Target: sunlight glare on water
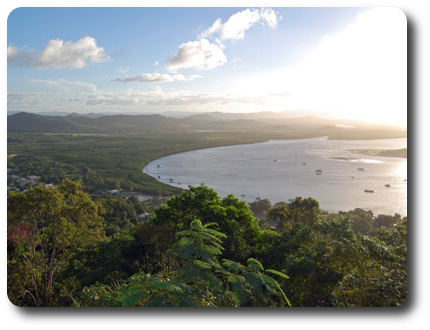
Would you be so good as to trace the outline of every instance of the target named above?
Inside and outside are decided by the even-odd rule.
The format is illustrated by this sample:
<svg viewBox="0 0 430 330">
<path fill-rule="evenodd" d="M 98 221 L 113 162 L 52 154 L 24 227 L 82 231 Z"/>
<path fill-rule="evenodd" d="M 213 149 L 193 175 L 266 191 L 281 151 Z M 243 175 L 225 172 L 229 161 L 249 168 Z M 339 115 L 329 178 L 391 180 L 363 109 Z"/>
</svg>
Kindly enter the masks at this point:
<svg viewBox="0 0 430 330">
<path fill-rule="evenodd" d="M 371 210 L 376 214 L 392 214 L 397 213 L 407 216 L 407 160 L 403 158 L 362 155 L 349 152 L 348 149 L 395 149 L 406 148 L 407 139 L 365 140 L 330 140 L 323 138 L 272 141 L 262 143 L 203 149 L 164 157 L 151 162 L 144 168 L 144 172 L 156 178 L 161 182 L 186 189 L 190 185 L 197 186 L 203 183 L 212 188 L 222 197 L 231 194 L 238 198 L 247 202 L 253 202 L 258 198 L 271 200 L 272 204 L 282 201 L 287 202 L 297 196 L 317 198 L 322 209 L 334 212 L 352 210 L 356 208 Z"/>
</svg>

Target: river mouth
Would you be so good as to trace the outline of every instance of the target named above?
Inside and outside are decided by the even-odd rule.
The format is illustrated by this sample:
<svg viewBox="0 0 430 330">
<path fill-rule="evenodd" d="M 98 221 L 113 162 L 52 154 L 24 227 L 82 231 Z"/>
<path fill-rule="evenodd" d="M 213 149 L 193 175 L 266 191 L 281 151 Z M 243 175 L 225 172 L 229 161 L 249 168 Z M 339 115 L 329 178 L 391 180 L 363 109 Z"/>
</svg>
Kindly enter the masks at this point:
<svg viewBox="0 0 430 330">
<path fill-rule="evenodd" d="M 317 199 L 322 209 L 332 212 L 347 211 L 359 208 L 372 211 L 376 214 L 392 214 L 397 213 L 407 216 L 407 159 L 374 156 L 354 157 L 346 149 L 363 149 L 367 148 L 390 149 L 403 148 L 407 143 L 406 139 L 353 141 L 329 140 L 325 138 L 308 139 L 286 140 L 197 150 L 164 157 L 149 163 L 144 170 L 161 182 L 186 189 L 190 185 L 197 186 L 203 183 L 212 188 L 222 197 L 231 194 L 246 202 L 254 202 L 257 198 L 270 200 L 272 204 L 283 201 L 285 202 L 298 196 L 305 198 L 310 197 Z M 364 190 L 373 190 L 374 194 L 366 194 Z M 308 152 L 311 143 L 313 151 L 318 152 Z"/>
</svg>

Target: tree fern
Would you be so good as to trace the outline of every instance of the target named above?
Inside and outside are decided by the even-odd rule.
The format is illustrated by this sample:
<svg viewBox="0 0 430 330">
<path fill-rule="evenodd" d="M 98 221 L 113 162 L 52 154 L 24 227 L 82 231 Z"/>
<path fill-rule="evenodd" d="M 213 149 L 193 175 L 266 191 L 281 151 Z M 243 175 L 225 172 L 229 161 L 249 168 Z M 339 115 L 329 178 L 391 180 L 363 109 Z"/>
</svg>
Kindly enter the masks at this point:
<svg viewBox="0 0 430 330">
<path fill-rule="evenodd" d="M 154 306 L 163 307 L 178 306 L 178 301 L 184 301 L 184 297 L 189 290 L 185 285 L 174 282 L 157 274 L 152 276 L 148 274 L 136 274 L 130 277 L 125 285 L 123 290 L 119 297 L 124 306 Z"/>
<path fill-rule="evenodd" d="M 222 275 L 227 276 L 227 281 L 233 292 L 239 301 L 241 306 L 267 306 L 269 298 L 273 301 L 276 296 L 280 296 L 290 307 L 291 305 L 276 279 L 264 273 L 272 274 L 279 276 L 283 279 L 288 279 L 288 276 L 276 270 L 265 270 L 261 263 L 252 257 L 247 260 L 247 266 L 245 266 L 230 260 L 223 260 L 222 264 L 226 269 L 220 272 Z"/>
</svg>

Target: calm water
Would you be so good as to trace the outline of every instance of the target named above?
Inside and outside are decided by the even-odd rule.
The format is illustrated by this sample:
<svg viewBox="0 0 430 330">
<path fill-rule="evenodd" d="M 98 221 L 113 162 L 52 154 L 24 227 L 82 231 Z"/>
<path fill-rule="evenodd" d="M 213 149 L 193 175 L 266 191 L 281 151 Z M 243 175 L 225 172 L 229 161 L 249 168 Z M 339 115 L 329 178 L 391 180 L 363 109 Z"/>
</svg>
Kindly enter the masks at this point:
<svg viewBox="0 0 430 330">
<path fill-rule="evenodd" d="M 175 186 L 186 188 L 190 185 L 198 186 L 203 182 L 218 192 L 221 197 L 231 193 L 242 200 L 252 202 L 257 198 L 268 199 L 273 203 L 281 201 L 287 202 L 297 196 L 312 197 L 318 200 L 322 209 L 335 212 L 351 210 L 358 207 L 373 211 L 375 215 L 400 213 L 403 217 L 407 215 L 407 160 L 401 158 L 369 156 L 348 153 L 345 149 L 395 149 L 407 147 L 407 139 L 367 140 L 329 140 L 322 138 L 273 141 L 263 143 L 213 148 L 193 151 L 164 157 L 150 163 L 142 170 L 160 181 Z M 344 157 L 350 159 L 333 159 L 328 157 Z M 322 169 L 321 175 L 317 175 L 315 169 Z M 363 191 L 373 189 L 373 193 Z M 384 187 L 388 183 L 392 187 Z"/>
</svg>

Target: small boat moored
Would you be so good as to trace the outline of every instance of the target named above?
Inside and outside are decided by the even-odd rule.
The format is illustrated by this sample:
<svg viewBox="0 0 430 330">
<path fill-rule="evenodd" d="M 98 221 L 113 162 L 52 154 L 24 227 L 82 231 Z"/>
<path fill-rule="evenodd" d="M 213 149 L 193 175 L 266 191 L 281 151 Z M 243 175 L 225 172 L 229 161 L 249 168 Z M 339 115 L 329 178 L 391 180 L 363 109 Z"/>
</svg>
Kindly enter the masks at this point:
<svg viewBox="0 0 430 330">
<path fill-rule="evenodd" d="M 366 189 L 365 188 L 364 192 L 373 193 L 374 193 L 374 190 Z"/>
</svg>

